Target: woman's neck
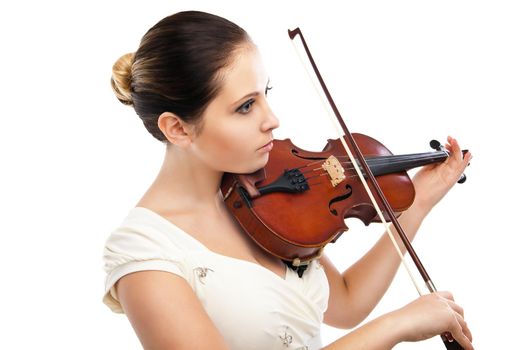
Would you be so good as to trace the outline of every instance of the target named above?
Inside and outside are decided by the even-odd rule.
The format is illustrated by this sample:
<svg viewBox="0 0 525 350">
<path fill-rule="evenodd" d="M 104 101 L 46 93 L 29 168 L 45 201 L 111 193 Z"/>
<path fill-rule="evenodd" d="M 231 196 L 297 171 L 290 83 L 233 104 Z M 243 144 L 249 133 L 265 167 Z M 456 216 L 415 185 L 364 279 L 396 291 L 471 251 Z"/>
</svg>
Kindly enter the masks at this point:
<svg viewBox="0 0 525 350">
<path fill-rule="evenodd" d="M 183 214 L 188 214 L 196 211 L 211 213 L 216 212 L 220 212 L 224 209 L 219 188 L 223 173 L 210 168 L 188 152 L 173 146 L 167 146 L 164 161 L 158 175 L 137 206 L 144 206 L 159 210 Z"/>
</svg>

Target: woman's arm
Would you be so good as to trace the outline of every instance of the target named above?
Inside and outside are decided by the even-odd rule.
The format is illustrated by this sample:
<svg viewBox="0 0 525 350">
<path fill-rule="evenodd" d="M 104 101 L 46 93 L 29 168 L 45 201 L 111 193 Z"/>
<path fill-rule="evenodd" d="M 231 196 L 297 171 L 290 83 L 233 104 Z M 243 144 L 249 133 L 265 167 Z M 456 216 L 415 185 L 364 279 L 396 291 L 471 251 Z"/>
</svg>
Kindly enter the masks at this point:
<svg viewBox="0 0 525 350">
<path fill-rule="evenodd" d="M 400 264 L 400 259 L 388 236 L 386 231 L 379 240 L 363 257 L 341 274 L 327 257 L 322 257 L 321 262 L 325 268 L 330 286 L 330 294 L 328 310 L 325 314 L 325 323 L 339 328 L 352 328 L 361 322 L 374 308 L 387 290 Z M 400 216 L 399 221 L 409 239 L 412 240 L 426 215 L 453 186 L 461 175 L 471 159 L 470 153 L 463 155 L 456 140 L 450 137 L 446 146 L 450 153 L 449 158 L 441 164 L 424 167 L 414 176 L 413 181 L 416 191 L 416 197 L 413 205 Z M 390 225 L 391 230 L 403 254 L 405 250 L 394 227 Z"/>
<path fill-rule="evenodd" d="M 322 257 L 321 261 L 328 278 L 330 289 L 329 305 L 325 317 L 324 322 L 332 326 L 340 328 L 353 328 L 365 319 L 381 299 L 391 283 L 400 264 L 400 259 L 388 235 L 384 233 L 375 245 L 361 258 L 341 274 L 326 255 Z M 424 211 L 413 205 L 399 217 L 399 222 L 410 240 L 414 237 L 425 215 Z M 389 225 L 403 254 L 405 250 L 397 235 L 396 229 Z"/>
<path fill-rule="evenodd" d="M 184 279 L 171 273 L 160 271 L 141 271 L 124 276 L 117 283 L 117 295 L 124 310 L 144 348 L 148 350 L 160 350 L 175 349 L 179 350 L 212 349 L 224 350 L 228 348 L 223 338 L 208 316 L 191 288 Z"/>
</svg>

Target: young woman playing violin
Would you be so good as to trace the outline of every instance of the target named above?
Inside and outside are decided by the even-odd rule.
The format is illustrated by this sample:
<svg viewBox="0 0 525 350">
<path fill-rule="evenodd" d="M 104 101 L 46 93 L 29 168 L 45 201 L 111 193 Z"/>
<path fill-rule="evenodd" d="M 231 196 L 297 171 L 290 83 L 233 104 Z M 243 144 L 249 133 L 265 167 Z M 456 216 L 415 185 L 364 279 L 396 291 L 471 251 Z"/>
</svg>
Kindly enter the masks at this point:
<svg viewBox="0 0 525 350">
<path fill-rule="evenodd" d="M 241 228 L 226 208 L 219 188 L 224 172 L 243 174 L 252 173 L 264 167 L 272 149 L 272 131 L 280 125 L 265 98 L 271 87 L 257 48 L 244 30 L 227 20 L 207 13 L 187 11 L 164 18 L 145 34 L 136 53 L 123 55 L 113 66 L 112 85 L 119 101 L 133 107 L 150 133 L 166 145 L 165 159 L 157 177 L 138 203 L 105 243 L 104 258 L 107 275 L 104 302 L 114 311 L 126 314 L 145 349 L 321 349 L 320 322 L 336 327 L 354 330 L 322 349 L 390 349 L 400 342 L 421 340 L 449 332 L 464 349 L 472 349 L 471 334 L 463 317 L 463 311 L 449 292 L 437 292 L 420 297 L 409 304 L 364 324 L 360 324 L 377 304 L 389 286 L 399 266 L 399 258 L 385 235 L 359 260 L 341 274 L 325 255 L 312 261 L 301 277 L 280 260 L 260 248 Z M 446 146 L 451 156 L 441 164 L 423 167 L 413 178 L 417 195 L 413 204 L 399 219 L 411 240 L 423 219 L 455 183 L 471 159 L 470 152 L 463 155 L 456 140 L 450 137 Z"/>
</svg>

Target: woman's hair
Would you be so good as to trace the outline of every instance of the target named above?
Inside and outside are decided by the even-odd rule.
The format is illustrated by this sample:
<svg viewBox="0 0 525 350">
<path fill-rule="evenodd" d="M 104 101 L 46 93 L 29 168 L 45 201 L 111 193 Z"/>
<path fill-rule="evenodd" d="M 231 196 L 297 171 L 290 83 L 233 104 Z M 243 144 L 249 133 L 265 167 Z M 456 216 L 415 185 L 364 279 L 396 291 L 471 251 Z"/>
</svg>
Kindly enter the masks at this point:
<svg viewBox="0 0 525 350">
<path fill-rule="evenodd" d="M 151 28 L 143 37 L 136 53 L 128 53 L 119 58 L 113 67 L 111 83 L 116 96 L 123 104 L 132 105 L 147 129 L 157 139 L 166 143 L 167 139 L 158 127 L 158 117 L 164 112 L 172 112 L 186 122 L 199 126 L 200 119 L 207 106 L 217 95 L 221 86 L 221 71 L 232 62 L 238 49 L 250 45 L 251 40 L 246 32 L 237 25 L 219 16 L 197 11 L 178 12 L 163 19 Z"/>
</svg>

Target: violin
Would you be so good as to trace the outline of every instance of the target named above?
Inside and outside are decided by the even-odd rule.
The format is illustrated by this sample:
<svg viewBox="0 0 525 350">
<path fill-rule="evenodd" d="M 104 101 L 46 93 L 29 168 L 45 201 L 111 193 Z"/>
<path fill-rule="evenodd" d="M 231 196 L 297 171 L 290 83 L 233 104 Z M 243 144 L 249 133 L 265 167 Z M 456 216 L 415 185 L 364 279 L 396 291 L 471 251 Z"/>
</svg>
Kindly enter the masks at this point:
<svg viewBox="0 0 525 350">
<path fill-rule="evenodd" d="M 349 229 L 343 220 L 352 217 L 360 219 L 365 225 L 375 222 L 380 222 L 378 215 L 357 175 L 354 167 L 339 140 L 330 139 L 321 152 L 306 151 L 294 145 L 290 139 L 280 140 L 276 139 L 267 164 L 262 170 L 255 174 L 245 175 L 226 173 L 222 178 L 221 189 L 225 204 L 247 234 L 263 249 L 282 260 L 290 262 L 295 266 L 303 265 L 321 256 L 324 246 L 330 242 L 334 243 L 341 234 Z M 396 217 L 411 206 L 415 197 L 415 190 L 407 171 L 417 167 L 445 161 L 449 155 L 437 141 L 433 140 L 430 145 L 436 149 L 432 152 L 401 155 L 394 155 L 380 142 L 366 135 L 354 133 L 352 135 L 365 157 L 366 161 L 389 203 L 394 210 Z M 458 181 L 463 183 L 466 176 Z M 387 222 L 391 220 L 387 214 Z"/>
<path fill-rule="evenodd" d="M 337 140 L 329 140 L 322 152 L 310 152 L 297 147 L 289 140 L 275 140 L 266 167 L 253 174 L 247 175 L 224 174 L 221 184 L 221 191 L 226 205 L 244 230 L 262 248 L 289 263 L 301 273 L 310 261 L 320 256 L 325 245 L 336 240 L 347 229 L 343 219 L 356 216 L 367 225 L 379 219 L 384 225 L 419 294 L 423 295 L 404 261 L 403 255 L 387 223 L 391 222 L 430 292 L 437 290 L 398 221 L 397 217 L 412 204 L 415 196 L 414 187 L 406 172 L 410 168 L 444 160 L 449 156 L 435 141 L 430 144 L 434 148 L 441 148 L 435 155 L 395 156 L 376 140 L 364 135 L 350 133 L 333 100 L 315 63 L 300 28 L 287 31 L 291 40 L 299 36 L 309 60 L 325 95 L 344 134 Z M 448 332 L 440 336 L 448 350 L 463 350 Z M 457 182 L 464 182 L 467 177 L 463 176 Z"/>
</svg>

